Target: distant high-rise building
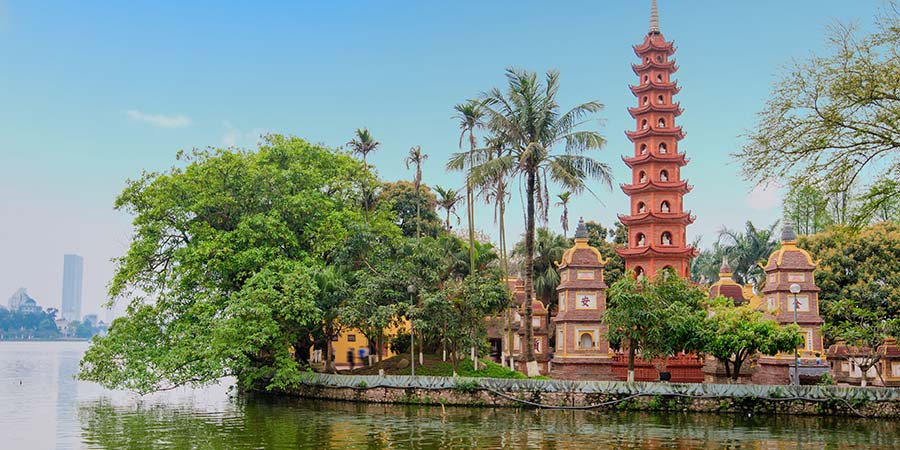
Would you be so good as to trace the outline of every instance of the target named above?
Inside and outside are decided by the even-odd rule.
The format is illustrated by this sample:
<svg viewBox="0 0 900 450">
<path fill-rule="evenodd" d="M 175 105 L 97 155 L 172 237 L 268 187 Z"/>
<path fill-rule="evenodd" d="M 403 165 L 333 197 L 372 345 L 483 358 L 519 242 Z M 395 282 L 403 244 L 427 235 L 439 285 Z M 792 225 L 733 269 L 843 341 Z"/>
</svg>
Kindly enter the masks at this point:
<svg viewBox="0 0 900 450">
<path fill-rule="evenodd" d="M 64 271 L 61 310 L 62 318 L 71 321 L 81 320 L 82 292 L 83 266 L 83 257 L 72 254 L 68 254 L 64 256 Z"/>
<path fill-rule="evenodd" d="M 29 299 L 30 299 L 25 288 L 19 288 L 8 300 L 8 304 L 9 310 L 14 311 L 18 311 L 23 304 Z"/>
</svg>

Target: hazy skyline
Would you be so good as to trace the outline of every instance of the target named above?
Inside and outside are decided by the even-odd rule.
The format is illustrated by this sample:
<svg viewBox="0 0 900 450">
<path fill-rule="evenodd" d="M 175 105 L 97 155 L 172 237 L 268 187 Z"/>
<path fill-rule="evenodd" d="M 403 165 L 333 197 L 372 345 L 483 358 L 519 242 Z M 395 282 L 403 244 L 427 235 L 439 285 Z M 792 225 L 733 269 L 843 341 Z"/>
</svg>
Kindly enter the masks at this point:
<svg viewBox="0 0 900 450">
<path fill-rule="evenodd" d="M 447 157 L 457 149 L 459 128 L 451 118 L 453 105 L 503 83 L 503 69 L 512 66 L 539 71 L 560 69 L 562 107 L 589 99 L 605 103 L 603 132 L 610 144 L 595 157 L 612 165 L 618 184 L 630 175 L 620 157 L 633 149 L 622 132 L 635 126 L 625 109 L 637 102 L 627 88 L 638 81 L 629 66 L 637 60 L 630 48 L 646 35 L 650 1 L 565 2 L 456 2 L 451 6 L 410 2 L 376 4 L 271 2 L 241 5 L 218 2 L 157 2 L 148 4 L 95 2 L 25 2 L 0 0 L 0 151 L 5 175 L 0 181 L 0 294 L 4 299 L 23 286 L 44 307 L 60 307 L 64 253 L 84 256 L 84 313 L 99 312 L 115 258 L 127 250 L 130 217 L 111 208 L 126 179 L 172 166 L 177 150 L 209 146 L 253 147 L 258 135 L 268 131 L 295 135 L 334 147 L 346 144 L 357 127 L 368 127 L 383 147 L 368 158 L 386 181 L 412 177 L 401 164 L 410 146 L 419 145 L 430 155 L 423 168 L 425 183 L 461 187 L 462 176 L 442 170 Z M 676 42 L 681 104 L 686 110 L 679 120 L 688 136 L 679 146 L 691 160 L 683 175 L 695 188 L 684 200 L 698 219 L 688 230 L 689 241 L 700 234 L 708 246 L 721 226 L 741 227 L 748 218 L 763 227 L 781 216 L 779 191 L 757 189 L 742 180 L 731 157 L 765 101 L 775 74 L 789 61 L 823 49 L 827 26 L 836 21 L 857 21 L 867 29 L 882 1 L 809 0 L 740 2 L 660 0 L 662 33 Z M 570 204 L 570 230 L 581 215 L 609 226 L 627 207 L 627 198 L 616 186 L 611 192 L 594 185 L 602 204 L 586 194 Z M 518 237 L 522 230 L 519 193 L 513 192 L 509 235 Z M 495 236 L 491 207 L 477 210 L 477 227 Z M 559 210 L 552 209 L 548 225 L 559 232 Z"/>
</svg>

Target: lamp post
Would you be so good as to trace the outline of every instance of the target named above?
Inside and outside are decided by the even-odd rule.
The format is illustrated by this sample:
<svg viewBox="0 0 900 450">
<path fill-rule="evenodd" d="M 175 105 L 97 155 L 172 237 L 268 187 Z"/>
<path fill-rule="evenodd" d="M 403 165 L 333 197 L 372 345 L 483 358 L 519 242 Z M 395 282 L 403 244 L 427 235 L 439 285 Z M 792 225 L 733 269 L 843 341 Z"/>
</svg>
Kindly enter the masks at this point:
<svg viewBox="0 0 900 450">
<path fill-rule="evenodd" d="M 410 358 L 411 376 L 415 376 L 415 357 L 414 344 L 415 340 L 414 335 L 414 321 L 412 317 L 409 317 L 410 323 Z M 407 286 L 407 291 L 410 295 L 411 300 L 412 300 L 414 300 L 417 290 L 416 286 L 412 284 Z M 411 301 L 410 306 L 410 310 L 412 307 L 412 301 Z"/>
<path fill-rule="evenodd" d="M 799 305 L 797 294 L 801 291 L 801 286 L 796 283 L 789 285 L 789 290 L 793 295 L 794 300 L 793 303 L 793 320 L 795 325 L 797 325 L 797 312 Z M 799 385 L 799 353 L 797 348 L 795 348 L 795 370 L 794 375 L 793 384 Z"/>
</svg>

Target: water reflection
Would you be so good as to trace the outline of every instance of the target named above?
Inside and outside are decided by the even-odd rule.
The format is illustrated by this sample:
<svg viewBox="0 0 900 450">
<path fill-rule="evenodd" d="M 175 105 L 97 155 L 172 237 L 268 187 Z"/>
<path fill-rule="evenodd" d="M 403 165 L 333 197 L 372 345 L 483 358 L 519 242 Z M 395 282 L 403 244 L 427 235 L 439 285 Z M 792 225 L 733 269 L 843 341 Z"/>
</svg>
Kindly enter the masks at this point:
<svg viewBox="0 0 900 450">
<path fill-rule="evenodd" d="M 284 399 L 261 396 L 235 399 L 228 410 L 212 414 L 162 405 L 147 407 L 118 408 L 103 402 L 84 403 L 79 411 L 85 443 L 104 448 L 138 448 L 149 445 L 158 448 L 185 448 L 199 445 L 208 448 L 525 448 L 543 449 L 606 448 L 752 449 L 891 448 L 897 445 L 898 423 L 831 418 L 789 417 L 753 417 L 673 414 L 603 413 L 447 408 L 444 414 L 440 408 L 428 407 L 360 404 Z"/>
<path fill-rule="evenodd" d="M 239 396 L 229 391 L 229 382 L 199 390 L 184 389 L 142 397 L 128 393 L 105 390 L 94 384 L 75 381 L 77 363 L 87 343 L 0 343 L 0 449 L 84 448 L 123 449 L 169 448 L 232 449 L 282 448 L 402 449 L 409 448 L 530 448 L 534 449 L 629 448 L 692 449 L 810 449 L 899 448 L 900 421 L 835 418 L 593 412 L 531 411 L 507 409 L 446 408 L 360 404 L 289 399 L 262 395 Z"/>
</svg>

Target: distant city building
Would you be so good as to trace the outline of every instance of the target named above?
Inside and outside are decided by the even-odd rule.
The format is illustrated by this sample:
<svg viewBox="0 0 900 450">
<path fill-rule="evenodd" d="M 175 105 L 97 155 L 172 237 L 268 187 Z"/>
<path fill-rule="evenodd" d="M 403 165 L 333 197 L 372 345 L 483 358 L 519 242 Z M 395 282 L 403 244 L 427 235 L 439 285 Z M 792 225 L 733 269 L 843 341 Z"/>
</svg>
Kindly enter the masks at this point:
<svg viewBox="0 0 900 450">
<path fill-rule="evenodd" d="M 68 254 L 64 256 L 64 268 L 61 313 L 63 318 L 69 321 L 78 321 L 81 317 L 82 295 L 83 263 L 83 259 L 80 255 Z"/>
<path fill-rule="evenodd" d="M 34 313 L 42 311 L 42 307 L 39 306 L 36 301 L 28 295 L 25 288 L 19 288 L 8 300 L 9 311 L 16 311 L 26 313 Z"/>
</svg>

